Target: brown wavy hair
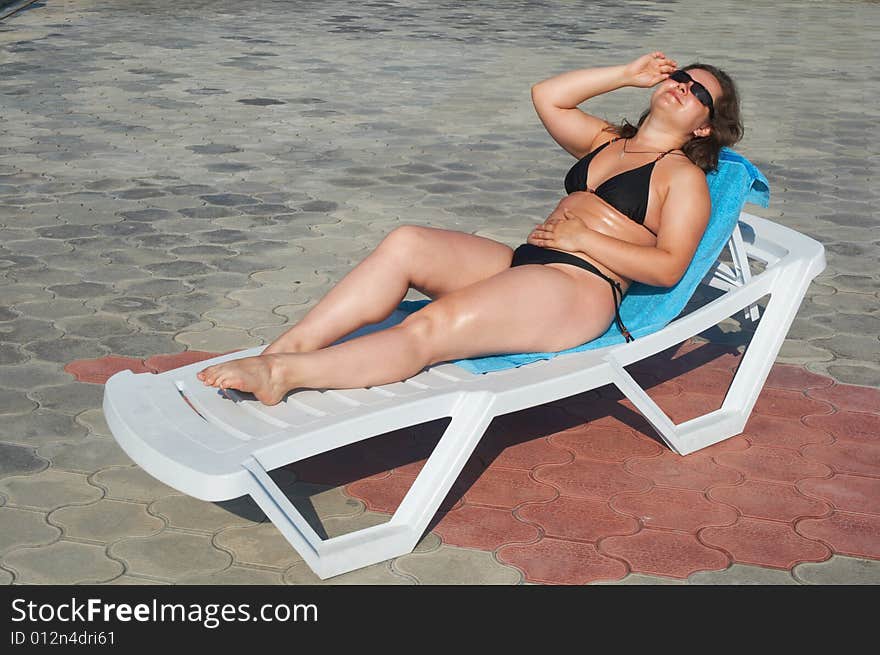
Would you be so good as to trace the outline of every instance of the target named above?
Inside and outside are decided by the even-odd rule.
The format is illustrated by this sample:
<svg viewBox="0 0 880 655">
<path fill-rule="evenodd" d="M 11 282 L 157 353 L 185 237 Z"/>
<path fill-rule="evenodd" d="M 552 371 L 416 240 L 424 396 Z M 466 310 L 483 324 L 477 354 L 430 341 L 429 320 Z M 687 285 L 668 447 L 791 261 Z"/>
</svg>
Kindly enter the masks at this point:
<svg viewBox="0 0 880 655">
<path fill-rule="evenodd" d="M 713 75 L 718 81 L 722 90 L 721 96 L 714 99 L 714 118 L 710 120 L 711 132 L 705 137 L 694 137 L 682 146 L 682 150 L 687 157 L 704 171 L 709 172 L 716 169 L 721 148 L 725 146 L 731 146 L 742 138 L 744 131 L 740 110 L 740 101 L 736 84 L 727 73 L 711 65 L 699 63 L 693 63 L 680 70 L 703 69 Z M 632 138 L 650 113 L 650 109 L 643 112 L 636 125 L 632 125 L 626 118 L 621 124 L 606 128 L 611 132 L 623 138 Z"/>
</svg>

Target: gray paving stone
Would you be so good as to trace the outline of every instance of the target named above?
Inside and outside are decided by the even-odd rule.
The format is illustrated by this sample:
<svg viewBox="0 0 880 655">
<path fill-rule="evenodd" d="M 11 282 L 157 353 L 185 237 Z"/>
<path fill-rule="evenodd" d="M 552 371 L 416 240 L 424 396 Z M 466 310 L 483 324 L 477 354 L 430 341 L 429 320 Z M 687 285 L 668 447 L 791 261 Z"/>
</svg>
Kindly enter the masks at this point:
<svg viewBox="0 0 880 655">
<path fill-rule="evenodd" d="M 28 413 L 35 409 L 37 404 L 27 396 L 24 392 L 4 389 L 0 389 L 0 415 Z"/>
<path fill-rule="evenodd" d="M 28 359 L 28 355 L 22 352 L 20 348 L 14 344 L 0 343 L 0 369 L 5 367 L 22 363 Z"/>
<path fill-rule="evenodd" d="M 65 537 L 108 543 L 127 537 L 147 536 L 160 532 L 165 526 L 165 522 L 147 512 L 146 506 L 134 503 L 103 499 L 90 505 L 63 507 L 52 512 L 48 518 L 50 523 L 61 528 Z"/>
<path fill-rule="evenodd" d="M 153 310 L 159 307 L 157 303 L 148 298 L 133 296 L 120 296 L 109 299 L 102 299 L 98 301 L 98 309 L 111 313 L 127 316 L 133 313 Z"/>
<path fill-rule="evenodd" d="M 214 270 L 214 268 L 201 262 L 180 260 L 182 261 L 166 262 L 154 264 L 149 264 L 144 267 L 154 275 L 166 278 L 185 278 L 196 275 L 206 274 Z"/>
<path fill-rule="evenodd" d="M 295 565 L 284 572 L 283 580 L 286 585 L 324 585 L 328 586 L 345 585 L 410 585 L 414 582 L 408 577 L 397 574 L 391 567 L 390 563 L 384 562 L 339 575 L 322 581 L 309 568 L 304 562 Z"/>
<path fill-rule="evenodd" d="M 875 387 L 880 387 L 880 366 L 857 362 L 851 362 L 823 363 L 817 362 L 807 365 L 808 369 L 818 373 L 828 375 L 844 383 Z"/>
<path fill-rule="evenodd" d="M 209 503 L 189 496 L 179 495 L 172 495 L 161 498 L 150 505 L 151 512 L 164 518 L 171 527 L 192 530 L 215 532 L 231 526 L 248 525 L 265 521 L 265 515 L 248 496 L 219 503 Z"/>
<path fill-rule="evenodd" d="M 153 279 L 145 281 L 133 283 L 123 283 L 120 286 L 125 293 L 126 297 L 142 297 L 149 300 L 153 300 L 174 294 L 188 293 L 192 291 L 193 287 L 180 280 L 164 279 Z"/>
<path fill-rule="evenodd" d="M 393 563 L 394 570 L 417 580 L 420 584 L 435 585 L 504 585 L 519 584 L 522 580 L 522 575 L 517 569 L 500 564 L 491 553 L 449 546 L 444 546 L 430 553 L 414 553 L 397 558 Z"/>
<path fill-rule="evenodd" d="M 61 535 L 61 530 L 49 524 L 46 519 L 46 514 L 42 512 L 8 507 L 0 507 L 0 522 L 4 527 L 0 532 L 0 555 L 18 548 L 43 545 L 56 541 Z"/>
<path fill-rule="evenodd" d="M 72 382 L 64 385 L 45 387 L 32 391 L 29 395 L 44 408 L 74 415 L 86 410 L 100 405 L 103 397 L 103 386 L 78 382 Z"/>
<path fill-rule="evenodd" d="M 10 585 L 14 582 L 14 577 L 12 573 L 3 569 L 0 569 L 0 585 Z"/>
<path fill-rule="evenodd" d="M 146 358 L 158 354 L 172 354 L 184 351 L 184 347 L 169 335 L 151 334 L 135 334 L 130 336 L 120 337 L 110 337 L 103 340 L 102 345 L 111 352 L 117 355 L 141 358 Z"/>
<path fill-rule="evenodd" d="M 691 585 L 795 585 L 799 582 L 787 571 L 740 564 L 734 564 L 728 569 L 721 571 L 700 572 L 693 574 L 688 578 L 687 583 Z"/>
<path fill-rule="evenodd" d="M 44 469 L 48 466 L 49 462 L 41 457 L 37 456 L 33 449 L 18 445 L 9 443 L 0 442 L 0 477 L 15 475 L 24 475 L 37 472 Z"/>
<path fill-rule="evenodd" d="M 621 585 L 644 586 L 665 585 L 663 586 L 674 585 L 685 585 L 688 581 L 669 577 L 654 576 L 643 574 L 629 574 L 619 580 L 601 580 L 588 584 L 593 585 Z"/>
<path fill-rule="evenodd" d="M 168 332 L 175 333 L 186 328 L 193 329 L 208 329 L 214 325 L 214 321 L 206 322 L 202 321 L 198 315 L 182 312 L 173 312 L 167 311 L 145 314 L 140 314 L 132 319 L 134 323 L 145 328 L 149 331 L 154 332 Z"/>
<path fill-rule="evenodd" d="M 97 313 L 87 316 L 56 320 L 55 324 L 68 335 L 78 336 L 87 338 L 98 339 L 109 336 L 130 334 L 135 331 L 124 319 L 108 313 Z"/>
<path fill-rule="evenodd" d="M 796 579 L 807 584 L 830 585 L 840 584 L 851 585 L 875 585 L 880 584 L 880 562 L 873 560 L 860 559 L 835 555 L 828 560 L 820 563 L 804 563 L 795 567 L 792 572 Z"/>
<path fill-rule="evenodd" d="M 32 301 L 51 301 L 54 297 L 52 292 L 38 285 L 20 283 L 12 285 L 3 286 L 3 280 L 0 276 L 0 288 L 2 288 L 3 300 L 4 304 L 15 306 L 21 303 Z"/>
<path fill-rule="evenodd" d="M 226 528 L 217 533 L 214 540 L 217 546 L 231 552 L 234 559 L 237 563 L 268 567 L 284 570 L 296 563 L 303 561 L 301 557 L 273 524 L 268 521 L 260 524 Z"/>
<path fill-rule="evenodd" d="M 201 285 L 200 290 L 189 294 L 167 296 L 162 299 L 163 305 L 173 309 L 192 313 L 199 316 L 208 310 L 229 308 L 233 307 L 235 303 L 226 298 L 220 297 L 215 293 L 209 293 L 204 290 L 205 285 Z"/>
<path fill-rule="evenodd" d="M 129 575 L 121 575 L 111 580 L 100 584 L 111 585 L 115 586 L 118 585 L 158 585 L 167 586 L 171 583 L 155 580 L 145 577 Z"/>
<path fill-rule="evenodd" d="M 123 539 L 114 543 L 109 547 L 108 552 L 111 556 L 126 562 L 126 570 L 135 575 L 142 575 L 172 581 L 197 575 L 207 575 L 224 570 L 231 564 L 231 557 L 226 553 L 219 550 L 212 545 L 210 536 L 187 534 L 167 529 L 159 534 L 144 538 Z"/>
<path fill-rule="evenodd" d="M 112 467 L 98 471 L 91 478 L 91 483 L 103 489 L 107 498 L 127 501 L 150 503 L 157 499 L 180 493 L 164 484 L 148 474 L 137 466 L 127 466 L 125 467 Z"/>
<path fill-rule="evenodd" d="M 876 294 L 844 292 L 840 292 L 830 296 L 816 296 L 813 300 L 816 304 L 824 306 L 841 312 L 855 314 L 869 314 L 878 312 L 878 304 Z"/>
<path fill-rule="evenodd" d="M 76 423 L 86 427 L 91 435 L 95 435 L 105 437 L 111 437 L 112 435 L 103 412 L 102 408 L 93 408 L 78 414 L 75 418 Z"/>
<path fill-rule="evenodd" d="M 80 472 L 90 474 L 98 470 L 112 466 L 122 466 L 131 464 L 131 461 L 113 438 L 97 437 L 79 440 L 74 443 L 53 443 L 39 448 L 39 454 L 52 462 L 53 467 L 57 470 L 64 470 Z"/>
<path fill-rule="evenodd" d="M 0 333 L 4 341 L 15 343 L 26 343 L 38 339 L 55 339 L 62 336 L 62 332 L 53 326 L 51 322 L 43 320 L 37 320 L 24 315 L 16 319 L 4 323 L 0 328 Z M 18 310 L 24 312 L 25 310 Z"/>
<path fill-rule="evenodd" d="M 880 361 L 880 340 L 869 332 L 867 336 L 858 336 L 846 334 L 841 334 L 825 339 L 811 339 L 811 344 L 823 349 L 830 351 L 840 358 L 858 360 L 863 359 L 876 362 Z"/>
<path fill-rule="evenodd" d="M 180 345 L 179 350 L 188 349 L 212 352 L 227 352 L 262 345 L 260 340 L 241 330 L 217 327 L 202 331 L 185 331 L 176 335 L 175 339 Z"/>
<path fill-rule="evenodd" d="M 284 584 L 281 573 L 237 566 L 233 566 L 221 572 L 207 575 L 188 576 L 180 579 L 176 584 L 187 585 L 277 585 Z"/>
<path fill-rule="evenodd" d="M 63 298 L 86 299 L 104 295 L 108 295 L 112 292 L 112 288 L 105 284 L 90 282 L 81 282 L 70 284 L 59 284 L 48 287 L 57 296 Z"/>
<path fill-rule="evenodd" d="M 4 416 L 0 424 L 0 437 L 3 441 L 16 443 L 31 447 L 37 447 L 57 441 L 74 440 L 86 436 L 86 429 L 76 423 L 71 416 L 42 408 L 28 414 Z"/>
<path fill-rule="evenodd" d="M 817 347 L 810 342 L 794 339 L 786 339 L 777 357 L 777 361 L 782 363 L 804 365 L 813 362 L 827 362 L 833 359 L 834 355 L 829 351 L 825 349 Z"/>
<path fill-rule="evenodd" d="M 34 509 L 51 510 L 69 504 L 85 504 L 96 501 L 103 495 L 100 489 L 89 484 L 84 475 L 59 471 L 50 468 L 41 472 L 24 477 L 8 477 L 0 480 L 0 492 L 8 498 L 8 506 Z"/>
<path fill-rule="evenodd" d="M 38 548 L 25 548 L 8 553 L 3 559 L 4 566 L 16 571 L 16 581 L 20 584 L 85 584 L 102 582 L 111 580 L 124 572 L 124 568 L 120 563 L 109 558 L 104 551 L 104 547 L 61 540 L 51 545 Z"/>
</svg>

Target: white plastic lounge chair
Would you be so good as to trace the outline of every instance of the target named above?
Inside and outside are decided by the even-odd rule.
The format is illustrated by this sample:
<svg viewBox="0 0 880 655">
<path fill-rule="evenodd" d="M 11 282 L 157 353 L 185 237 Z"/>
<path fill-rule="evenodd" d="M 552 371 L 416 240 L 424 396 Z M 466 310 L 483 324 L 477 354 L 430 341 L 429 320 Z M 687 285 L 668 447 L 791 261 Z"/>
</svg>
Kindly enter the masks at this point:
<svg viewBox="0 0 880 655">
<path fill-rule="evenodd" d="M 239 395 L 234 401 L 198 381 L 195 374 L 209 364 L 260 353 L 258 347 L 159 374 L 116 373 L 105 385 L 104 413 L 116 440 L 135 462 L 160 481 L 197 498 L 214 502 L 250 494 L 317 575 L 323 579 L 411 552 L 494 417 L 614 383 L 645 417 L 672 450 L 683 455 L 741 433 L 808 286 L 825 267 L 823 246 L 796 231 L 739 210 L 746 193 L 740 195 L 728 227 L 718 226 L 714 202 L 710 230 L 719 244 L 705 264 L 697 257 L 685 277 L 696 286 L 700 281 L 725 292 L 696 310 L 674 320 L 682 308 L 652 328 L 620 309 L 636 340 L 569 351 L 514 368 L 475 373 L 451 362 L 432 366 L 406 381 L 358 390 L 305 390 L 292 393 L 280 404 L 271 408 Z M 379 434 L 445 417 L 452 418 L 441 439 L 389 522 L 323 541 L 268 475 L 272 470 Z M 746 318 L 757 319 L 756 302 L 769 294 L 768 304 L 720 408 L 676 426 L 623 368 L 682 342 L 745 309 Z M 630 291 L 623 304 L 653 295 L 661 300 L 679 293 L 686 303 L 693 290 L 678 286 L 671 290 L 653 289 L 641 294 Z M 730 248 L 733 266 L 715 261 L 725 242 Z M 402 308 L 375 329 L 401 320 L 406 313 Z M 749 260 L 761 262 L 765 269 L 752 275 Z M 702 241 L 697 254 L 707 252 Z"/>
</svg>

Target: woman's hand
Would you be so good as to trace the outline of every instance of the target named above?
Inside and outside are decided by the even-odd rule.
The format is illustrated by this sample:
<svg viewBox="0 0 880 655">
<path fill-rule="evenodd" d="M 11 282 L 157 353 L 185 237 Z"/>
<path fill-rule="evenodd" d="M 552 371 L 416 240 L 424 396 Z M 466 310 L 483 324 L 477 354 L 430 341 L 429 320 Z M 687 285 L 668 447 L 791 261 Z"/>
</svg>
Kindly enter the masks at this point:
<svg viewBox="0 0 880 655">
<path fill-rule="evenodd" d="M 658 51 L 641 56 L 625 66 L 624 71 L 629 85 L 644 88 L 649 88 L 668 78 L 670 73 L 677 69 L 677 64 L 674 60 L 668 59 L 662 52 Z"/>
<path fill-rule="evenodd" d="M 565 208 L 561 217 L 556 214 L 552 215 L 542 224 L 536 226 L 526 241 L 532 245 L 573 252 L 584 252 L 584 237 L 589 230 L 582 220 Z"/>
</svg>

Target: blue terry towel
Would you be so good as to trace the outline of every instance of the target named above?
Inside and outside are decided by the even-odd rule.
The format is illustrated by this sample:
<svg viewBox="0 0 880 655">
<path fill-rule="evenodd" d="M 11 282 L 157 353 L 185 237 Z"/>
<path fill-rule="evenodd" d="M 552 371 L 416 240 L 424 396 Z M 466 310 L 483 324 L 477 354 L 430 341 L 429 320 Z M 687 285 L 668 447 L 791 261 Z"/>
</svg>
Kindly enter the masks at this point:
<svg viewBox="0 0 880 655">
<path fill-rule="evenodd" d="M 689 267 L 679 282 L 671 288 L 656 287 L 636 282 L 631 285 L 620 306 L 621 319 L 636 339 L 660 330 L 677 317 L 684 308 L 702 279 L 716 260 L 732 233 L 743 205 L 748 202 L 767 207 L 769 202 L 769 184 L 764 176 L 749 160 L 732 150 L 723 147 L 717 169 L 707 175 L 712 207 L 709 223 Z M 604 334 L 589 342 L 573 348 L 557 352 L 528 353 L 493 355 L 453 361 L 474 374 L 516 367 L 539 360 L 552 358 L 562 354 L 600 348 L 626 342 L 613 321 Z M 398 308 L 402 313 L 400 320 L 428 304 L 430 300 L 402 301 Z"/>
</svg>

